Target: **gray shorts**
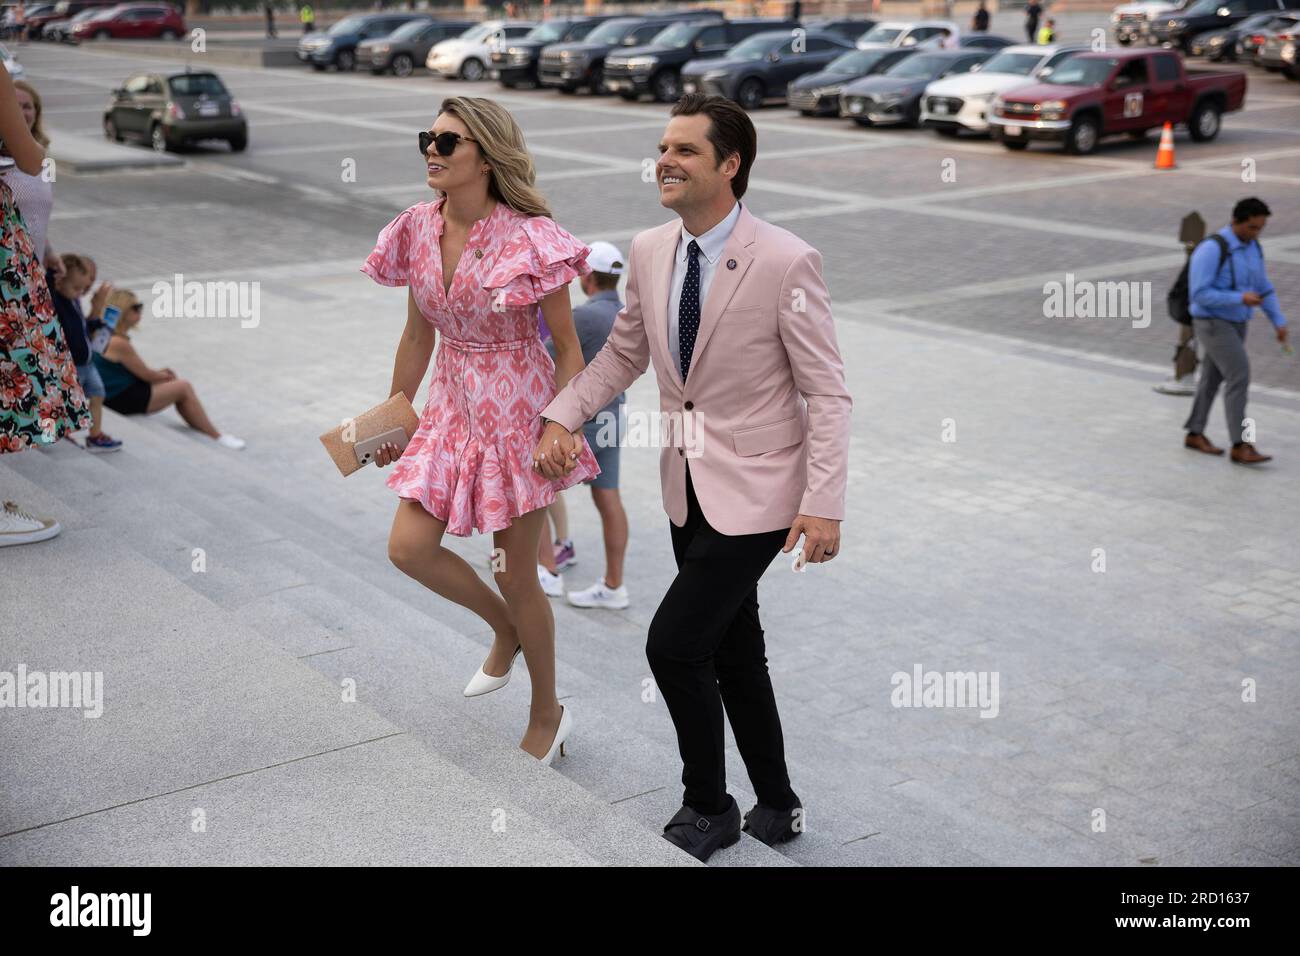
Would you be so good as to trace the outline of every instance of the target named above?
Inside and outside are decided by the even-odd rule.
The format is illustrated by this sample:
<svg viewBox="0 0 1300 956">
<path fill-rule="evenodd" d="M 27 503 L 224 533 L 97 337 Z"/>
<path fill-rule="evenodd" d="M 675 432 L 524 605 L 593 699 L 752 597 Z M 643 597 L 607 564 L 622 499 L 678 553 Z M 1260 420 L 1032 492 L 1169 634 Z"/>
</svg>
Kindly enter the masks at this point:
<svg viewBox="0 0 1300 956">
<path fill-rule="evenodd" d="M 615 489 L 619 488 L 619 472 L 620 444 L 626 433 L 626 417 L 625 406 L 619 405 L 617 421 L 608 416 L 599 413 L 596 419 L 584 425 L 584 436 L 594 455 L 601 470 L 601 474 L 585 483 L 594 488 Z"/>
<path fill-rule="evenodd" d="M 106 393 L 104 384 L 99 372 L 93 360 L 84 365 L 75 367 L 78 380 L 87 398 L 94 397 L 104 397 Z"/>
</svg>

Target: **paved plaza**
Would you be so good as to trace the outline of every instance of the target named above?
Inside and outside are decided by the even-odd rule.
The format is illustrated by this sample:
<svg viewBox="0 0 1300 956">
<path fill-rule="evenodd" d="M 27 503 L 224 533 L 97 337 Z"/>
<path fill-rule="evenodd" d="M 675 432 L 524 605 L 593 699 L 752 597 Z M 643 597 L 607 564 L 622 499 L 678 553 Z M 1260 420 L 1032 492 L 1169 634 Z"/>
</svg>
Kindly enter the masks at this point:
<svg viewBox="0 0 1300 956">
<path fill-rule="evenodd" d="M 781 106 L 756 111 L 760 150 L 745 204 L 821 250 L 854 405 L 848 507 L 837 560 L 796 573 L 781 555 L 759 585 L 763 624 L 794 787 L 808 811 L 808 833 L 775 851 L 746 836 L 708 865 L 1300 865 L 1300 372 L 1258 315 L 1248 337 L 1258 446 L 1276 460 L 1254 471 L 1183 450 L 1181 427 L 1191 400 L 1158 394 L 1178 336 L 1163 297 L 1183 261 L 1177 226 L 1190 210 L 1218 229 L 1239 197 L 1258 194 L 1274 211 L 1261 242 L 1285 313 L 1300 320 L 1300 84 L 1251 71 L 1247 104 L 1209 145 L 1177 135 L 1177 170 L 1153 170 L 1156 142 L 1109 141 L 1090 158 L 804 117 Z M 582 239 L 618 243 L 669 218 L 648 178 L 667 106 L 457 82 L 215 66 L 251 120 L 249 151 L 195 150 L 174 167 L 59 172 L 50 238 L 58 249 L 92 254 L 103 277 L 149 300 L 156 280 L 259 282 L 260 320 L 147 318 L 133 339 L 146 360 L 191 379 L 217 425 L 249 441 L 235 454 L 188 434 L 172 410 L 144 420 L 106 413 L 105 430 L 127 443 L 120 455 L 90 456 L 70 442 L 0 459 L 0 493 L 65 525 L 51 542 L 0 551 L 0 669 L 103 671 L 104 712 L 0 711 L 0 863 L 504 863 L 697 865 L 657 835 L 681 801 L 676 740 L 644 655 L 646 629 L 675 572 L 654 447 L 623 449 L 622 491 L 631 524 L 627 611 L 582 611 L 555 600 L 559 693 L 578 721 L 564 757 L 545 770 L 515 747 L 527 717 L 527 680 L 479 700 L 460 696 L 492 637 L 482 621 L 402 576 L 385 555 L 395 500 L 375 468 L 341 480 L 316 436 L 387 396 L 407 293 L 378 287 L 358 271 L 378 232 L 400 209 L 430 198 L 414 139 L 449 93 L 495 96 L 522 124 L 557 221 Z M 26 46 L 22 62 L 43 94 L 56 160 L 92 153 L 108 91 L 132 72 L 178 62 L 84 49 Z M 1045 287 L 1070 281 L 1151 283 L 1151 319 L 1046 317 Z M 896 686 L 919 671 L 974 673 L 996 681 L 996 706 L 900 706 Z M 599 520 L 584 487 L 565 492 L 579 563 L 565 575 L 569 588 L 587 587 L 603 570 Z M 490 579 L 487 537 L 445 540 Z M 754 798 L 729 735 L 729 788 L 744 809 Z M 628 390 L 629 410 L 659 408 L 652 376 Z M 1221 403 L 1207 433 L 1226 442 Z"/>
</svg>

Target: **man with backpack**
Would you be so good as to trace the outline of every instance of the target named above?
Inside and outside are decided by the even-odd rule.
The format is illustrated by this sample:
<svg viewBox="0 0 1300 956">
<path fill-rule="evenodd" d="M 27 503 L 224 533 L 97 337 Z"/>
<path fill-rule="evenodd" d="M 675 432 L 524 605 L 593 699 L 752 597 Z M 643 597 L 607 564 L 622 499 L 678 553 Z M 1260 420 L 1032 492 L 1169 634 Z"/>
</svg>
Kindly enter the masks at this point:
<svg viewBox="0 0 1300 956">
<path fill-rule="evenodd" d="M 1277 339 L 1287 348 L 1288 329 L 1273 287 L 1266 274 L 1262 250 L 1257 239 L 1272 212 L 1261 200 L 1252 197 L 1239 201 L 1233 209 L 1232 223 L 1200 244 L 1192 254 L 1187 271 L 1187 301 L 1195 336 L 1205 351 L 1205 360 L 1191 413 L 1185 424 L 1185 447 L 1213 455 L 1224 454 L 1202 434 L 1220 385 L 1226 382 L 1224 401 L 1229 434 L 1233 443 L 1230 458 L 1234 463 L 1257 464 L 1272 458 L 1259 453 L 1243 434 L 1250 369 L 1244 343 L 1248 324 L 1256 306 L 1262 308 L 1276 330 Z"/>
</svg>

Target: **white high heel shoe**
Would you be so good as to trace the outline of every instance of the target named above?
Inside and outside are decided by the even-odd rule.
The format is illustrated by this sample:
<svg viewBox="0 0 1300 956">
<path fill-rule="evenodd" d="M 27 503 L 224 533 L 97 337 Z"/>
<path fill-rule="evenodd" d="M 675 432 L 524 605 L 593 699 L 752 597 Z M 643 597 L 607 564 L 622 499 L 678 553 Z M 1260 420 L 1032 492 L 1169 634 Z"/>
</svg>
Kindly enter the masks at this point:
<svg viewBox="0 0 1300 956">
<path fill-rule="evenodd" d="M 520 645 L 516 650 L 506 674 L 498 677 L 486 674 L 481 665 L 464 690 L 463 694 L 466 698 L 483 695 L 502 688 L 509 682 L 515 660 L 523 649 Z"/>
<path fill-rule="evenodd" d="M 546 755 L 541 760 L 542 764 L 549 766 L 558 752 L 562 757 L 564 753 L 564 744 L 572 729 L 573 721 L 571 714 L 566 705 L 562 705 L 562 714 L 559 726 L 554 740 Z"/>
</svg>

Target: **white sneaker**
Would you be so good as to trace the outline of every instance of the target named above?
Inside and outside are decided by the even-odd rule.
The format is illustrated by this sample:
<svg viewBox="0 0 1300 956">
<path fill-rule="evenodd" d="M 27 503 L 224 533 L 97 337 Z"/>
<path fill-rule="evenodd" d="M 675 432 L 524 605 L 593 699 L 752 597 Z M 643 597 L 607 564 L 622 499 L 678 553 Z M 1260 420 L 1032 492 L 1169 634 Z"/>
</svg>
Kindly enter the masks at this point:
<svg viewBox="0 0 1300 956">
<path fill-rule="evenodd" d="M 61 525 L 53 519 L 42 519 L 27 513 L 11 501 L 5 501 L 0 516 L 0 547 L 38 542 L 58 535 L 61 531 Z"/>
<path fill-rule="evenodd" d="M 1190 376 L 1182 380 L 1171 378 L 1153 387 L 1154 391 L 1164 394 L 1182 396 L 1188 396 L 1196 394 L 1196 381 L 1194 376 Z"/>
<path fill-rule="evenodd" d="M 538 569 L 539 580 L 544 591 L 548 597 L 560 597 L 564 596 L 563 574 L 552 574 L 543 566 L 539 564 Z"/>
<path fill-rule="evenodd" d="M 567 594 L 568 602 L 574 606 L 586 608 L 624 609 L 629 606 L 629 595 L 625 584 L 616 589 L 610 589 L 602 579 L 583 591 L 572 591 Z"/>
<path fill-rule="evenodd" d="M 222 434 L 216 439 L 217 443 L 227 448 L 234 450 L 242 450 L 246 445 L 246 441 L 229 434 Z"/>
</svg>

